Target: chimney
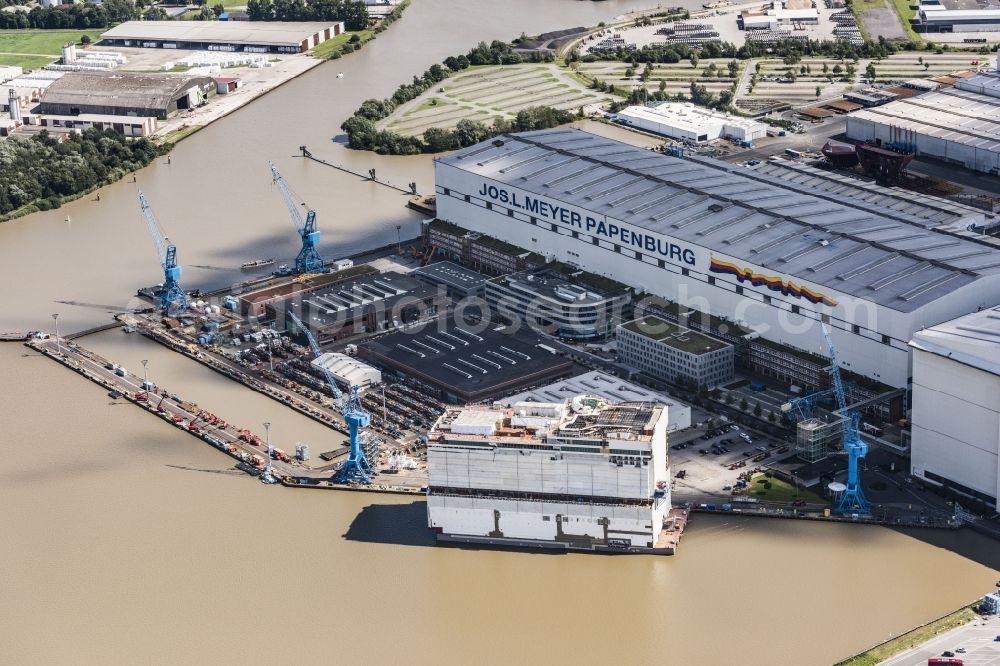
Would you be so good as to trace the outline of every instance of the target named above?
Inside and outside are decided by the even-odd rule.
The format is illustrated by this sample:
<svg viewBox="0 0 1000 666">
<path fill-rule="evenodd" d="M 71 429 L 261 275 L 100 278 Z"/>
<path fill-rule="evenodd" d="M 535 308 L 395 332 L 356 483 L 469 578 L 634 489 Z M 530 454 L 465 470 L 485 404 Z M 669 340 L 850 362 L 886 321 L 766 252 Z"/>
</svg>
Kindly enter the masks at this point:
<svg viewBox="0 0 1000 666">
<path fill-rule="evenodd" d="M 9 92 L 9 115 L 11 120 L 17 123 L 21 123 L 22 121 L 19 105 L 19 98 L 15 89 L 10 87 Z"/>
</svg>

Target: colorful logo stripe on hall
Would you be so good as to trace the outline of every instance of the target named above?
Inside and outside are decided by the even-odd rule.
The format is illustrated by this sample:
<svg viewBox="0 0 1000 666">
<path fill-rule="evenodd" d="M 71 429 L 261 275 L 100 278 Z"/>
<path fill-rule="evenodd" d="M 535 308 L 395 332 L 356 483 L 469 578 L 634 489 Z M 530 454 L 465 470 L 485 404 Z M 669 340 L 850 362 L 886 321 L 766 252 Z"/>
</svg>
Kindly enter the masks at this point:
<svg viewBox="0 0 1000 666">
<path fill-rule="evenodd" d="M 729 274 L 735 276 L 739 282 L 749 282 L 754 286 L 764 286 L 773 291 L 779 292 L 787 296 L 792 296 L 806 299 L 813 303 L 821 303 L 832 307 L 838 305 L 837 301 L 810 289 L 782 279 L 783 278 L 754 273 L 749 269 L 740 267 L 734 264 L 714 258 L 711 259 L 710 271 L 714 273 Z"/>
</svg>

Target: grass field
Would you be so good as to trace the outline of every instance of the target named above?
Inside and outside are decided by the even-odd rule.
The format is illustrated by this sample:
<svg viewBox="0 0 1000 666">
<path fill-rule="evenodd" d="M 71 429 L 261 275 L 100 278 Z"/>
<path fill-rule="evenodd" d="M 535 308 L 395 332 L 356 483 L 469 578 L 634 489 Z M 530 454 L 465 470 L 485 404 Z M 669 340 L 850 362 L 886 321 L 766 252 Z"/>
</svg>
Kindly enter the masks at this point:
<svg viewBox="0 0 1000 666">
<path fill-rule="evenodd" d="M 0 54 L 0 66 L 19 66 L 26 69 L 36 69 L 41 68 L 53 62 L 56 57 L 42 56 L 10 55 Z"/>
<path fill-rule="evenodd" d="M 943 618 L 907 633 L 901 635 L 869 651 L 839 663 L 835 666 L 875 666 L 895 655 L 917 646 L 944 632 L 972 621 L 977 615 L 969 608 L 964 608 Z"/>
<path fill-rule="evenodd" d="M 97 41 L 100 35 L 100 31 L 83 31 L 75 30 L 0 30 L 0 53 L 11 54 L 44 55 L 59 55 L 62 45 L 68 42 L 78 43 L 84 34 L 88 34 L 93 41 Z"/>
<path fill-rule="evenodd" d="M 911 8 L 911 4 L 910 0 L 888 0 L 897 14 L 904 31 L 910 40 L 918 43 L 924 40 L 919 34 L 915 32 L 910 21 L 913 19 L 916 13 L 915 9 Z"/>
<path fill-rule="evenodd" d="M 799 497 L 809 503 L 827 503 L 825 499 L 817 493 L 807 489 L 797 489 L 793 485 L 774 477 L 770 478 L 771 488 L 766 490 L 762 481 L 767 478 L 762 474 L 754 477 L 750 485 L 752 495 L 758 497 L 763 501 L 780 502 L 791 502 Z"/>
<path fill-rule="evenodd" d="M 62 45 L 69 42 L 78 43 L 84 34 L 88 34 L 93 41 L 97 41 L 100 35 L 99 31 L 84 31 L 74 30 L 0 30 L 0 64 L 20 66 L 26 68 L 38 68 L 50 63 L 59 55 Z"/>
</svg>

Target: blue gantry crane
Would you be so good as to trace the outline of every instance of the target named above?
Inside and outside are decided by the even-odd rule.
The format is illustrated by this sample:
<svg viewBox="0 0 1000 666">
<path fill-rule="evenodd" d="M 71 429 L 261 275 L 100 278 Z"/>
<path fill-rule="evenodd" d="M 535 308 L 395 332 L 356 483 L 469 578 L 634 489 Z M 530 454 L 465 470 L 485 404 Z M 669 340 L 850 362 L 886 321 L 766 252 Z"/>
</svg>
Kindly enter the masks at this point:
<svg viewBox="0 0 1000 666">
<path fill-rule="evenodd" d="M 174 316 L 181 310 L 187 307 L 187 296 L 178 283 L 181 273 L 181 268 L 177 263 L 177 253 L 176 248 L 163 233 L 141 189 L 138 194 L 140 205 L 149 233 L 153 240 L 164 274 L 163 283 L 159 293 L 160 309 L 165 316 Z"/>
<path fill-rule="evenodd" d="M 316 229 L 316 212 L 308 207 L 304 220 L 300 208 L 299 199 L 286 183 L 274 164 L 269 160 L 268 164 L 272 174 L 273 183 L 277 186 L 289 212 L 292 221 L 301 239 L 301 248 L 296 258 L 294 272 L 299 273 L 315 273 L 324 271 L 324 262 L 317 249 L 321 233 Z"/>
<path fill-rule="evenodd" d="M 374 471 L 362 448 L 360 440 L 360 430 L 370 424 L 371 417 L 362 405 L 357 386 L 350 386 L 348 396 L 344 396 L 330 372 L 325 367 L 320 366 L 340 410 L 349 428 L 350 448 L 348 459 L 337 471 L 333 480 L 338 483 L 353 483 L 369 484 Z M 314 355 L 318 358 L 321 354 L 318 344 L 309 330 L 295 314 L 289 313 L 290 317 L 307 338 Z"/>
<path fill-rule="evenodd" d="M 824 323 L 822 329 L 831 359 L 830 375 L 839 414 L 843 417 L 843 442 L 844 450 L 848 457 L 848 475 L 846 487 L 834 511 L 838 513 L 848 513 L 869 514 L 870 506 L 864 494 L 861 486 L 858 465 L 859 461 L 867 455 L 868 445 L 860 437 L 860 412 L 849 412 L 843 383 L 841 378 L 838 357 L 828 330 Z"/>
</svg>

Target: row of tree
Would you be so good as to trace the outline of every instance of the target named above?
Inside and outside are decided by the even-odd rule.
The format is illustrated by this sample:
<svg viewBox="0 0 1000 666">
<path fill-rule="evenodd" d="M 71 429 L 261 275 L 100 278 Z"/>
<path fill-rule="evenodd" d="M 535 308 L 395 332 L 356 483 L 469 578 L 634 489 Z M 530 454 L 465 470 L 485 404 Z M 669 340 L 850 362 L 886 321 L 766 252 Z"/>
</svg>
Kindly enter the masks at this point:
<svg viewBox="0 0 1000 666">
<path fill-rule="evenodd" d="M 878 40 L 856 45 L 843 41 L 786 40 L 771 44 L 748 42 L 739 48 L 728 42 L 709 42 L 696 49 L 684 44 L 653 44 L 630 50 L 620 49 L 614 52 L 586 55 L 581 57 L 574 53 L 568 60 L 587 62 L 606 60 L 628 62 L 634 65 L 645 63 L 675 63 L 691 59 L 693 66 L 697 66 L 698 58 L 722 58 L 745 59 L 768 57 L 784 57 L 787 64 L 793 64 L 803 57 L 820 56 L 848 60 L 867 58 L 881 59 L 903 50 L 937 50 L 933 42 L 921 43 L 889 41 L 880 36 Z"/>
<path fill-rule="evenodd" d="M 138 11 L 135 4 L 127 0 L 105 0 L 101 5 L 82 4 L 65 5 L 45 7 L 36 6 L 29 11 L 8 11 L 0 12 L 0 29 L 78 29 L 101 28 L 124 21 L 138 18 Z"/>
<path fill-rule="evenodd" d="M 409 136 L 386 130 L 378 130 L 374 121 L 354 115 L 341 126 L 349 137 L 349 146 L 354 149 L 371 150 L 379 154 L 402 155 L 443 152 L 469 146 L 505 133 L 546 129 L 558 126 L 574 120 L 577 116 L 571 112 L 547 107 L 529 107 L 518 112 L 514 120 L 496 119 L 491 125 L 467 119 L 460 120 L 453 129 L 429 128 L 420 136 Z"/>
<path fill-rule="evenodd" d="M 111 130 L 102 131 L 91 129 L 81 133 L 74 133 L 59 143 L 44 130 L 27 141 L 0 141 L 0 216 L 33 203 L 42 210 L 59 207 L 63 197 L 72 196 L 114 181 L 148 164 L 167 149 L 145 138 L 129 139 Z"/>
<path fill-rule="evenodd" d="M 366 4 L 363 0 L 285 0 L 248 0 L 247 11 L 250 21 L 343 21 L 347 30 L 352 31 L 362 30 L 368 27 L 369 17 Z"/>
</svg>

